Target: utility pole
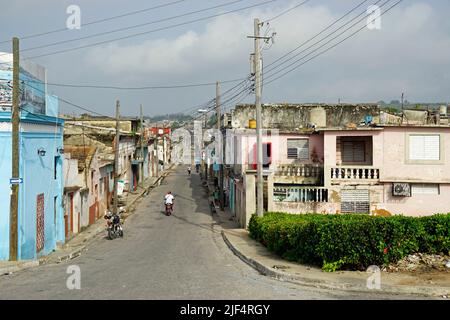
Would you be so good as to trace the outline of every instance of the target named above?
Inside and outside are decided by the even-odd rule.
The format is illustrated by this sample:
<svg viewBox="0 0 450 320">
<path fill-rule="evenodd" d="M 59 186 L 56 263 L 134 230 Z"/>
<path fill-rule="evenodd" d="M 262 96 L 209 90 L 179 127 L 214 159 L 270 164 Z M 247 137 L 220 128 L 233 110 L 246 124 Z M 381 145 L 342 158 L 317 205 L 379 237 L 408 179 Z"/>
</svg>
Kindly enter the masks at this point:
<svg viewBox="0 0 450 320">
<path fill-rule="evenodd" d="M 19 128 L 20 124 L 19 95 L 19 39 L 15 37 L 12 39 L 13 53 L 13 74 L 12 119 L 12 178 L 19 179 Z M 18 206 L 19 184 L 11 184 L 10 211 L 10 230 L 9 261 L 17 261 L 18 255 Z"/>
<path fill-rule="evenodd" d="M 402 113 L 404 109 L 404 93 L 402 93 L 401 97 L 401 101 Z"/>
<path fill-rule="evenodd" d="M 142 103 L 140 106 L 140 115 L 141 133 L 141 151 L 141 157 L 142 163 L 140 167 L 141 169 L 140 178 L 141 176 L 141 187 L 144 188 L 144 136 L 143 117 L 143 112 Z"/>
<path fill-rule="evenodd" d="M 114 168 L 114 204 L 113 213 L 116 214 L 118 213 L 118 179 L 119 171 L 118 173 L 119 161 L 119 156 L 120 134 L 120 124 L 119 126 L 120 120 L 119 122 L 120 114 L 120 103 L 118 99 L 116 102 L 116 128 L 115 147 Z"/>
<path fill-rule="evenodd" d="M 223 187 L 224 181 L 223 158 L 223 139 L 221 129 L 221 117 L 220 94 L 220 86 L 219 82 L 216 82 L 216 109 L 217 125 L 218 135 L 220 135 L 220 139 L 216 143 L 216 147 L 219 149 L 215 151 L 219 157 L 219 196 L 220 210 L 224 211 L 224 192 Z"/>
<path fill-rule="evenodd" d="M 260 21 L 257 17 L 254 21 L 254 59 L 255 81 L 255 97 L 257 130 L 257 200 L 257 216 L 263 216 L 263 203 L 264 199 L 263 188 L 263 182 L 262 167 L 263 161 L 262 138 L 262 127 L 261 104 L 261 67 L 260 60 L 261 62 L 260 43 Z"/>
</svg>

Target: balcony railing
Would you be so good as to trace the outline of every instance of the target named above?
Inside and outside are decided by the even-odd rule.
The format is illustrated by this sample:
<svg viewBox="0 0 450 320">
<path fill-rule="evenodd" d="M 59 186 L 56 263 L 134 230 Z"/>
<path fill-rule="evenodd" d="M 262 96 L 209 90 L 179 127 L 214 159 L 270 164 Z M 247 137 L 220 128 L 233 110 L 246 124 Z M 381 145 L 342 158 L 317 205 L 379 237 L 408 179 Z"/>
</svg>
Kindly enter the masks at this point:
<svg viewBox="0 0 450 320">
<path fill-rule="evenodd" d="M 315 188 L 303 187 L 274 187 L 273 192 L 274 197 L 274 201 L 281 202 L 300 202 L 304 203 L 309 202 L 328 202 L 328 189 L 319 187 Z"/>
<path fill-rule="evenodd" d="M 319 165 L 303 164 L 291 164 L 289 165 L 278 165 L 278 169 L 275 174 L 275 175 L 282 176 L 287 176 L 308 177 L 320 177 L 323 171 L 323 166 Z"/>
<path fill-rule="evenodd" d="M 379 180 L 380 176 L 380 168 L 367 167 L 342 166 L 338 167 L 331 167 L 331 179 L 340 180 Z"/>
</svg>

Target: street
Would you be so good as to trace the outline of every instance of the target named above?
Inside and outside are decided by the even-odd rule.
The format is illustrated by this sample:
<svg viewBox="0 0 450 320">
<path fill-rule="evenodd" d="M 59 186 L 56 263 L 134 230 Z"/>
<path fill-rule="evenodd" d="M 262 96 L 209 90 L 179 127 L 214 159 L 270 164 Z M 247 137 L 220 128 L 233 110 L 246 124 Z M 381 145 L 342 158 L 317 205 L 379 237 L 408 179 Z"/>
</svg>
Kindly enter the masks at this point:
<svg viewBox="0 0 450 320">
<path fill-rule="evenodd" d="M 107 240 L 104 233 L 96 239 L 81 256 L 71 261 L 55 265 L 45 265 L 0 278 L 0 299 L 7 299 L 256 299 L 374 299 L 382 298 L 378 295 L 363 296 L 357 293 L 339 292 L 300 286 L 296 284 L 278 281 L 261 275 L 234 255 L 225 244 L 209 208 L 205 191 L 197 174 L 187 175 L 184 167 L 177 167 L 166 179 L 138 204 L 135 214 L 131 215 L 124 223 L 124 239 Z M 69 276 L 66 272 L 69 265 L 78 265 L 81 271 L 81 290 L 69 290 L 65 284 Z M 168 217 L 163 214 L 163 195 L 170 190 L 175 196 L 174 214 Z M 403 298 L 398 296 L 386 298 Z"/>
</svg>

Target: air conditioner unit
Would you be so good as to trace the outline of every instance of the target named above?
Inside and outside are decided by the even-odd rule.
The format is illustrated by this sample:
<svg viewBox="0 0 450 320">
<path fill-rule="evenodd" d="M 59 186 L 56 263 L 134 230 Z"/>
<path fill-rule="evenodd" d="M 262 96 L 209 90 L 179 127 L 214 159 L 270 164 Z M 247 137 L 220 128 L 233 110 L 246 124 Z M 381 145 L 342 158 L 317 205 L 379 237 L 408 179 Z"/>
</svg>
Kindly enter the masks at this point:
<svg viewBox="0 0 450 320">
<path fill-rule="evenodd" d="M 393 196 L 397 196 L 410 197 L 411 195 L 411 188 L 409 183 L 393 183 L 393 189 L 392 187 Z"/>
</svg>

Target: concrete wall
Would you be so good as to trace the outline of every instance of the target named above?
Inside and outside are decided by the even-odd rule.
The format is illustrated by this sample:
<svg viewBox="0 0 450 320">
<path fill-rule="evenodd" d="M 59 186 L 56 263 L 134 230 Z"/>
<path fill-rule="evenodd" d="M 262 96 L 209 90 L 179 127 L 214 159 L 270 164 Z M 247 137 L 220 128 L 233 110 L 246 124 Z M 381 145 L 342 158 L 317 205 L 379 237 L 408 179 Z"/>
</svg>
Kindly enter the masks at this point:
<svg viewBox="0 0 450 320">
<path fill-rule="evenodd" d="M 326 127 L 342 127 L 349 123 L 353 123 L 358 124 L 363 121 L 366 115 L 370 115 L 374 117 L 379 117 L 379 110 L 378 106 L 369 104 L 365 105 L 330 105 L 308 104 L 276 104 L 266 105 L 262 105 L 263 128 L 295 129 L 302 128 L 306 128 L 308 123 L 313 123 L 318 126 L 322 126 L 326 123 Z M 256 113 L 255 106 L 251 104 L 245 104 L 243 105 L 237 105 L 235 109 L 231 111 L 232 117 L 232 128 L 249 128 L 249 119 L 256 119 Z"/>
<path fill-rule="evenodd" d="M 235 206 L 236 218 L 241 228 L 247 228 L 250 219 L 252 214 L 256 213 L 256 200 L 255 185 L 256 179 L 254 175 L 245 175 L 243 179 L 239 181 L 235 181 Z"/>
<path fill-rule="evenodd" d="M 269 167 L 269 169 L 275 169 L 276 165 L 285 164 L 302 164 L 323 163 L 324 159 L 324 139 L 323 135 L 317 134 L 292 134 L 280 133 L 279 135 L 269 136 L 263 136 L 263 143 L 272 143 L 272 163 Z M 249 164 L 254 163 L 254 155 L 256 151 L 256 143 L 257 139 L 255 134 L 248 134 L 242 133 L 236 135 L 234 147 L 235 159 L 235 173 L 243 173 Z M 303 138 L 309 140 L 309 147 L 310 159 L 305 161 L 297 159 L 288 159 L 287 152 L 287 143 L 288 139 L 301 139 Z M 317 162 L 315 162 L 312 156 L 313 152 L 317 155 Z"/>
<path fill-rule="evenodd" d="M 87 186 L 89 189 L 88 205 L 89 207 L 89 224 L 94 223 L 101 215 L 99 206 L 100 198 L 100 185 L 99 185 L 101 174 L 100 176 L 99 160 L 98 162 L 97 152 L 95 152 L 92 158 L 90 165 L 87 170 Z"/>
<path fill-rule="evenodd" d="M 402 214 L 410 216 L 424 216 L 439 213 L 450 213 L 450 184 L 440 184 L 440 195 L 414 194 L 410 197 L 400 197 L 392 196 L 392 184 L 383 184 L 383 203 L 373 205 L 372 212 L 375 214 L 382 214 L 387 215 Z"/>
<path fill-rule="evenodd" d="M 385 180 L 403 182 L 414 181 L 419 182 L 450 183 L 450 128 L 398 127 L 385 127 L 383 134 L 382 139 L 379 143 L 383 149 L 380 156 L 383 169 L 381 177 L 382 182 Z M 408 140 L 408 135 L 413 134 L 432 134 L 434 133 L 441 134 L 442 154 L 441 153 L 442 162 L 431 164 L 414 164 L 408 163 L 408 159 L 406 144 Z"/>
<path fill-rule="evenodd" d="M 62 202 L 62 190 L 63 186 L 62 175 L 62 161 L 61 156 L 56 150 L 62 147 L 62 131 L 60 125 L 25 122 L 21 124 L 22 130 L 20 137 L 20 176 L 24 181 L 19 187 L 19 245 L 18 249 L 19 259 L 35 259 L 42 255 L 46 255 L 56 248 L 57 242 L 64 242 L 64 226 Z M 0 200 L 4 207 L 0 214 L 0 260 L 7 260 L 9 256 L 9 217 L 10 191 L 9 180 L 11 176 L 11 136 L 10 121 L 0 122 L 0 169 L 2 180 L 0 184 Z M 44 247 L 40 252 L 36 252 L 37 222 L 37 196 L 44 194 Z M 45 156 L 40 156 L 37 151 L 41 148 L 46 151 Z M 56 163 L 56 178 L 54 173 Z"/>
</svg>

